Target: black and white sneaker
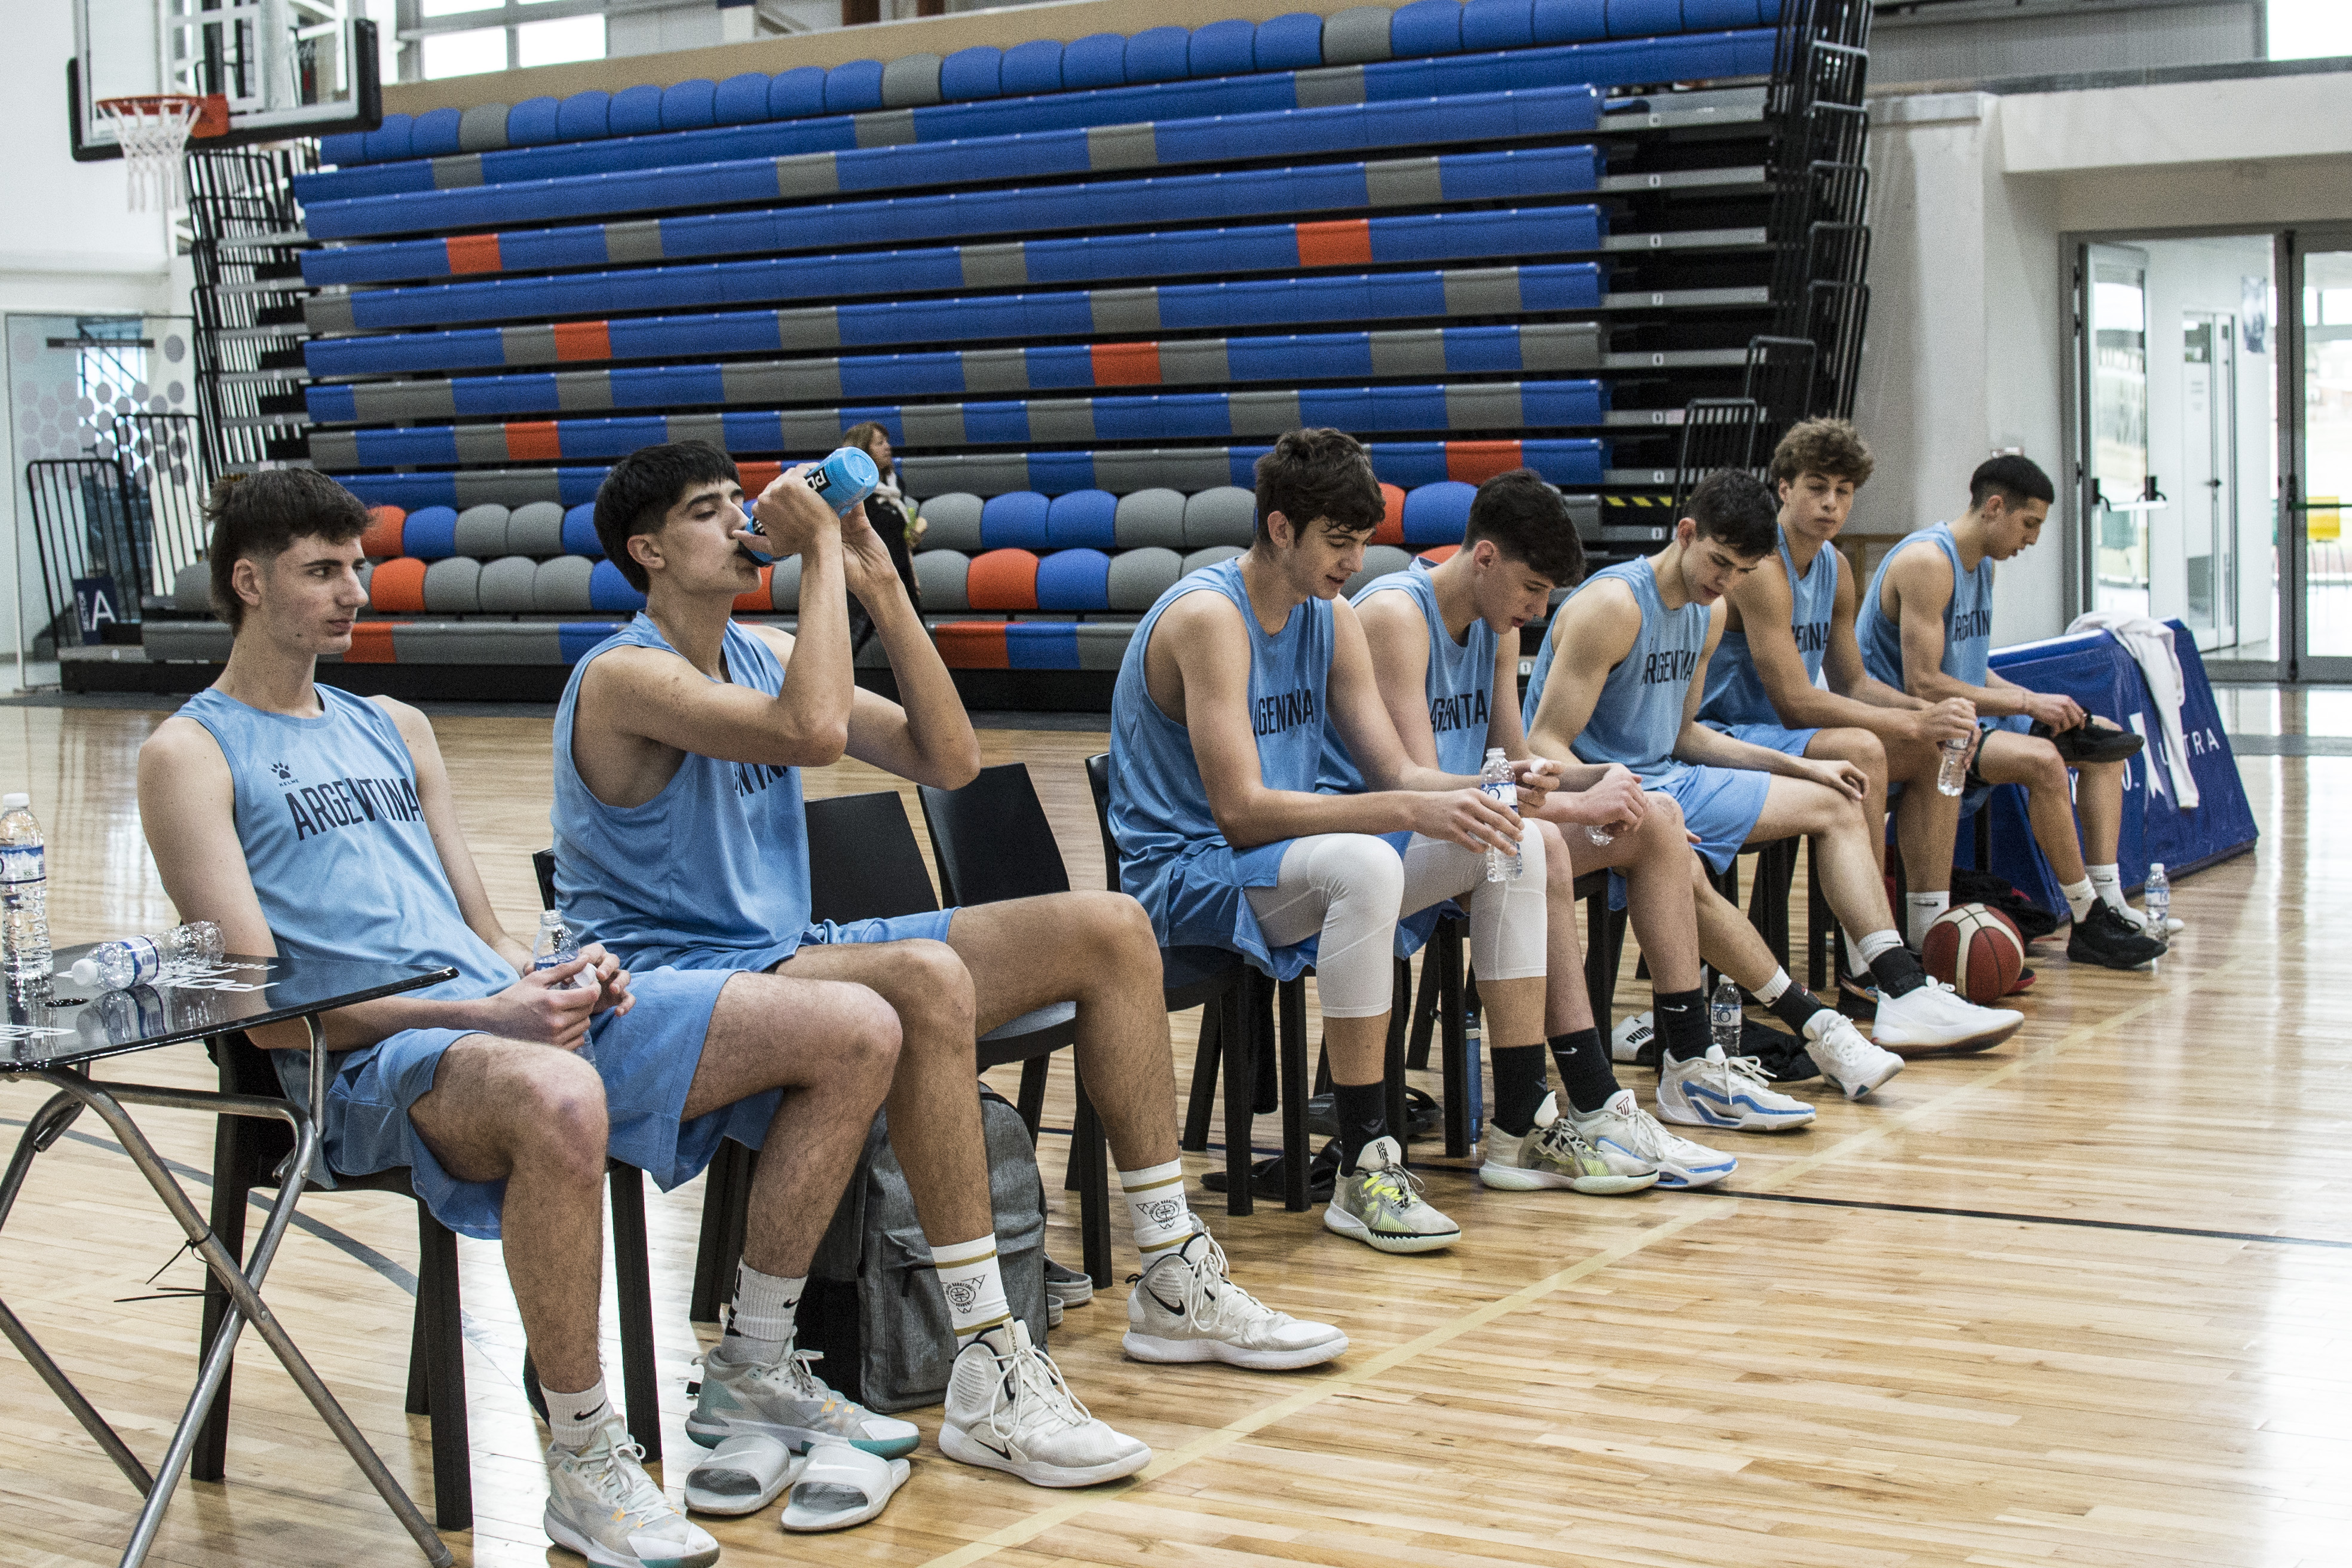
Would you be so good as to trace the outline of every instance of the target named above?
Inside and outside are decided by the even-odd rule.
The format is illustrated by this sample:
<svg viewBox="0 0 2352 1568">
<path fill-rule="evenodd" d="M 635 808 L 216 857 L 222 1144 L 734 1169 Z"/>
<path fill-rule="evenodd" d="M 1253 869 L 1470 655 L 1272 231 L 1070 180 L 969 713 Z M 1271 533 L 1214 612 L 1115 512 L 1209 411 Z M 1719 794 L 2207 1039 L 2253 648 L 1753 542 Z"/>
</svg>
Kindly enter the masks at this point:
<svg viewBox="0 0 2352 1568">
<path fill-rule="evenodd" d="M 1091 1277 L 1085 1272 L 1069 1268 L 1047 1255 L 1045 1263 L 1045 1289 L 1047 1299 L 1049 1328 L 1059 1328 L 1066 1309 L 1087 1304 L 1091 1300 L 1095 1288 Z"/>
<path fill-rule="evenodd" d="M 2168 952 L 2168 943 L 2144 932 L 2134 923 L 2125 920 L 2102 900 L 2094 899 L 2089 911 L 2074 921 L 2068 941 L 2067 956 L 2071 963 L 2088 963 L 2117 970 L 2131 970 L 2144 967 Z"/>
</svg>

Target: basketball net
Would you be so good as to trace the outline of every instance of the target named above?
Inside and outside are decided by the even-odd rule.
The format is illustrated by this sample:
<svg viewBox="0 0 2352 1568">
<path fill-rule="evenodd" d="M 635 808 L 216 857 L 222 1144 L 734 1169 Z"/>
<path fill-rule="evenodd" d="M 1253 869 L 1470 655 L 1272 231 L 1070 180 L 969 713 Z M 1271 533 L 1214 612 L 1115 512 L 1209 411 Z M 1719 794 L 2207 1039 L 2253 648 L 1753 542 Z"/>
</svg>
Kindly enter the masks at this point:
<svg viewBox="0 0 2352 1568">
<path fill-rule="evenodd" d="M 113 127 L 128 169 L 128 205 L 131 211 L 172 210 L 182 205 L 181 153 L 205 104 L 205 99 L 193 95 L 163 94 L 104 99 L 94 105 L 102 118 Z"/>
</svg>

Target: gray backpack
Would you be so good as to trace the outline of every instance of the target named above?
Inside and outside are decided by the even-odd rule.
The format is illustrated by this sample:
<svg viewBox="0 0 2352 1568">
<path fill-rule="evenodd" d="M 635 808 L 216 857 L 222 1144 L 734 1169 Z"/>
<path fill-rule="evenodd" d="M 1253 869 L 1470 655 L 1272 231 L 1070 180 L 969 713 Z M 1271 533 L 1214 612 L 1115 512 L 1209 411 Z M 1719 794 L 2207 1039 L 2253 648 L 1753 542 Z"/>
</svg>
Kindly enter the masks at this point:
<svg viewBox="0 0 2352 1568">
<path fill-rule="evenodd" d="M 879 1412 L 896 1412 L 941 1402 L 956 1352 L 949 1311 L 902 1169 L 887 1141 L 887 1111 L 877 1115 L 838 1209 L 814 1260 L 809 1284 L 798 1314 L 800 1347 L 824 1352 L 818 1373 L 843 1394 Z M 1046 1342 L 1043 1189 L 1027 1129 L 1014 1107 L 982 1085 L 981 1107 L 1000 1261 L 1008 1302 L 1041 1347 Z"/>
</svg>

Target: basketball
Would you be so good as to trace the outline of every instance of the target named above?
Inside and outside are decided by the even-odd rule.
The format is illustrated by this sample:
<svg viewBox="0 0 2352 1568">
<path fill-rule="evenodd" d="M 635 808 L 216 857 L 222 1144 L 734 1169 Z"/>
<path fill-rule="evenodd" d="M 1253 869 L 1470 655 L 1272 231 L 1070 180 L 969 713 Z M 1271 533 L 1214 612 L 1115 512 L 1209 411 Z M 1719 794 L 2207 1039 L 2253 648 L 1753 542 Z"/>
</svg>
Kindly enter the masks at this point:
<svg viewBox="0 0 2352 1568">
<path fill-rule="evenodd" d="M 1921 960 L 1929 975 L 1952 985 L 1964 999 L 1979 1005 L 1997 1005 L 2016 982 L 2024 965 L 2024 942 L 2019 931 L 2008 917 L 1980 903 L 1968 903 L 1948 910 L 1930 925 L 1922 946 Z"/>
</svg>

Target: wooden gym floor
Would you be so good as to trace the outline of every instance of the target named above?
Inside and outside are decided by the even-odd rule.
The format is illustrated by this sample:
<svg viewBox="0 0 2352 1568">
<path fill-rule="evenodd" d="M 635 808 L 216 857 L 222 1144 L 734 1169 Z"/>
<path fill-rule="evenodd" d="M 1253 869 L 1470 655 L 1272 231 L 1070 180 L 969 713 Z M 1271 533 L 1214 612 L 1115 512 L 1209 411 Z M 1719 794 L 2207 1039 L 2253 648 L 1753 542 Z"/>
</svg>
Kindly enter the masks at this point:
<svg viewBox="0 0 2352 1568">
<path fill-rule="evenodd" d="M 910 1482 L 878 1522 L 835 1537 L 785 1538 L 766 1513 L 713 1526 L 733 1563 L 1137 1563 L 2120 1564 L 2311 1564 L 2352 1561 L 2352 1385 L 2343 1320 L 2352 1291 L 2352 1040 L 2328 929 L 2352 929 L 2352 822 L 2324 803 L 2352 782 L 2347 757 L 2247 755 L 2242 763 L 2264 837 L 2258 852 L 2183 880 L 2174 907 L 2190 924 L 2157 975 L 2075 972 L 2044 951 L 2024 1033 L 1984 1057 L 1917 1062 L 1874 1105 L 1826 1100 L 1813 1129 L 1774 1140 L 1725 1135 L 1742 1168 L 1725 1190 L 1614 1199 L 1492 1194 L 1420 1148 L 1432 1198 L 1465 1225 L 1461 1246 L 1415 1259 L 1375 1255 L 1275 1205 L 1240 1221 L 1195 1193 L 1245 1284 L 1279 1307 L 1343 1323 L 1354 1348 L 1333 1366 L 1292 1375 L 1144 1367 L 1120 1358 L 1125 1285 L 1071 1312 L 1053 1345 L 1078 1394 L 1158 1454 L 1131 1484 L 1054 1493 L 941 1459 L 927 1437 Z M 200 1281 L 151 1194 L 87 1119 L 37 1166 L 0 1247 L 5 1297 L 152 1464 L 192 1382 L 196 1303 L 155 1292 Z M 228 1483 L 183 1487 L 152 1560 L 174 1564 L 404 1563 L 414 1550 L 252 1335 L 241 1346 Z M 278 1313 L 415 1496 L 430 1494 L 426 1423 L 402 1413 L 415 1228 L 405 1200 L 325 1194 L 307 1199 L 268 1288 Z M 49 836 L 53 922 L 60 943 L 169 923 L 134 811 L 134 752 L 156 713 L 0 707 L 0 777 L 30 790 Z M 17 1357 L 0 1351 L 0 1561 L 40 1565 L 114 1562 L 136 1498 Z M 463 1242 L 478 1530 L 450 1542 L 460 1562 L 577 1563 L 540 1534 L 541 1439 L 520 1393 L 520 1333 L 494 1247 Z M 548 720 L 465 716 L 438 721 L 469 837 L 509 928 L 527 932 L 537 906 L 526 858 L 546 840 Z M 699 1184 L 650 1203 L 671 1484 L 693 1449 L 680 1429 L 698 1331 L 684 1320 Z M 985 758 L 1031 764 L 1077 886 L 1099 886 L 1100 851 L 1079 765 L 1099 733 L 985 730 Z M 199 1182 L 211 1151 L 207 1120 L 153 1110 L 142 1124 Z M 209 1068 L 195 1047 L 108 1064 L 100 1075 L 204 1084 Z M 813 795 L 885 787 L 872 771 L 849 763 L 809 778 Z M 13 1135 L 43 1092 L 0 1087 L 0 1130 Z M 1055 1252 L 1075 1260 L 1074 1205 L 1055 1197 Z M 1045 1121 L 1067 1128 L 1067 1068 L 1059 1068 Z M 1190 1078 L 1193 1020 L 1176 1020 L 1179 1084 Z M 1647 1005 L 1629 952 L 1619 1012 Z M 1066 1140 L 1048 1134 L 1041 1159 L 1057 1175 Z"/>
</svg>

